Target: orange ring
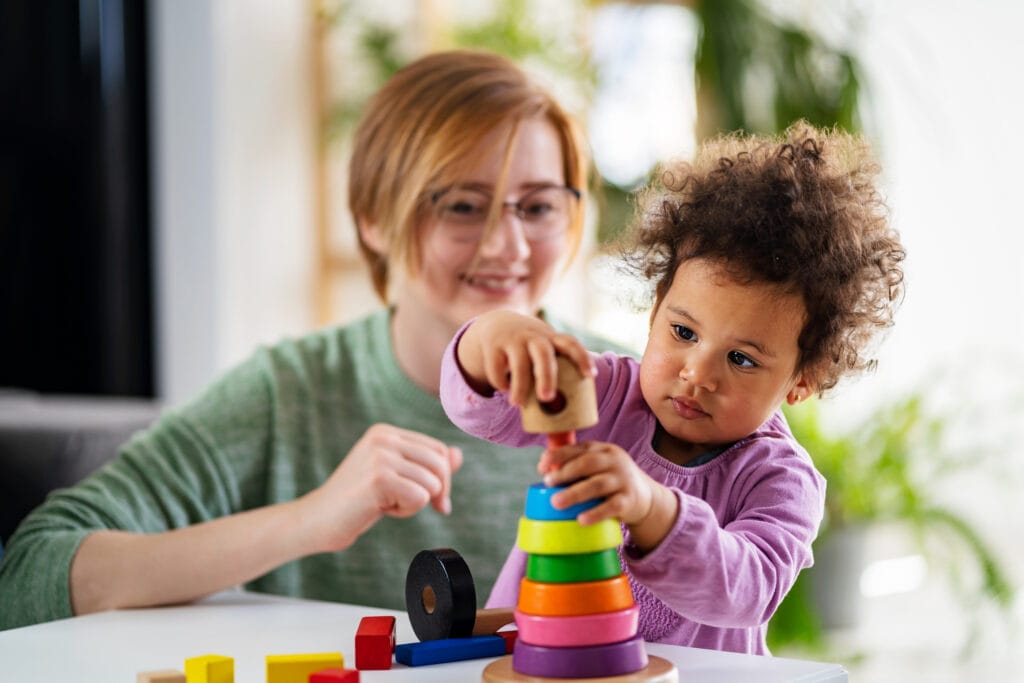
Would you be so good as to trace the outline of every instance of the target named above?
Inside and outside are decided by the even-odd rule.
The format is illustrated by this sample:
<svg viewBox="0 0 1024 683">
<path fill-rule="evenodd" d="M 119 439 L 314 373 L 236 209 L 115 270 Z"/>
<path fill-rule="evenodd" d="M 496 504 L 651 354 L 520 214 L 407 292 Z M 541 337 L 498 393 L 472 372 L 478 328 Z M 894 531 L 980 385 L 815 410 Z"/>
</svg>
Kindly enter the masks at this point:
<svg viewBox="0 0 1024 683">
<path fill-rule="evenodd" d="M 521 581 L 517 609 L 526 614 L 541 616 L 567 616 L 602 613 L 623 610 L 633 606 L 634 599 L 625 573 L 613 578 L 598 581 L 565 583 L 543 583 L 524 578 Z"/>
</svg>

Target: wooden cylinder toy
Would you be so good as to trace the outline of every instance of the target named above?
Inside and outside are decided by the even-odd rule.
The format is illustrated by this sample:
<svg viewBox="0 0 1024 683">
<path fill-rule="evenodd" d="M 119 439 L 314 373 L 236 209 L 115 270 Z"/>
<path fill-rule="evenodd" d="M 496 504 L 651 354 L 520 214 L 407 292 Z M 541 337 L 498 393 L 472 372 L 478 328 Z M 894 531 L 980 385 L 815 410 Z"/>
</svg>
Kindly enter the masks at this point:
<svg viewBox="0 0 1024 683">
<path fill-rule="evenodd" d="M 563 356 L 557 356 L 557 387 L 558 395 L 554 401 L 542 403 L 537 399 L 535 390 L 531 389 L 521 412 L 523 429 L 530 433 L 557 433 L 568 432 L 592 426 L 598 422 L 598 417 L 595 385 L 593 377 L 584 377 L 574 362 Z"/>
</svg>

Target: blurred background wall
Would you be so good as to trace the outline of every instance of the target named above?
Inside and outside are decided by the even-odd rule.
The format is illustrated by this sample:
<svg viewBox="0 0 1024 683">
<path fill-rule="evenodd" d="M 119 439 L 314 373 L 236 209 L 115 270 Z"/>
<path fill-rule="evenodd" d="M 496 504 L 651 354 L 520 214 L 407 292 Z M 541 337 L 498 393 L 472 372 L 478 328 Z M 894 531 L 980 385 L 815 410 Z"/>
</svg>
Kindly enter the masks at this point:
<svg viewBox="0 0 1024 683">
<path fill-rule="evenodd" d="M 454 0 L 275 2 L 271 0 L 85 0 L 67 4 L 0 1 L 0 386 L 47 393 L 150 396 L 172 403 L 183 401 L 258 345 L 359 316 L 376 305 L 355 252 L 345 199 L 346 136 L 367 95 L 397 66 L 427 51 L 457 45 L 485 46 L 511 55 L 547 81 L 586 120 L 603 182 L 595 193 L 585 251 L 548 302 L 561 315 L 640 348 L 645 337 L 645 312 L 636 309 L 643 292 L 617 274 L 607 241 L 629 218 L 628 196 L 662 158 L 687 156 L 701 138 L 722 129 L 777 130 L 801 115 L 864 131 L 883 158 L 885 192 L 908 249 L 907 300 L 879 356 L 879 371 L 822 402 L 816 424 L 823 446 L 865 463 L 853 497 L 888 491 L 888 498 L 852 517 L 869 529 L 856 570 L 857 615 L 853 623 L 792 629 L 776 651 L 847 661 L 860 680 L 1018 680 L 1013 654 L 1021 651 L 1019 583 L 1024 576 L 1024 548 L 1017 539 L 1024 512 L 1018 493 L 1024 478 L 1022 351 L 1024 324 L 1019 160 L 1024 154 L 1018 123 L 1024 104 L 1018 84 L 1024 5 L 1009 0 L 962 3 L 916 0 L 633 2 Z M 834 474 L 829 496 L 842 501 L 849 473 Z M 972 533 L 945 533 L 959 523 Z"/>
</svg>

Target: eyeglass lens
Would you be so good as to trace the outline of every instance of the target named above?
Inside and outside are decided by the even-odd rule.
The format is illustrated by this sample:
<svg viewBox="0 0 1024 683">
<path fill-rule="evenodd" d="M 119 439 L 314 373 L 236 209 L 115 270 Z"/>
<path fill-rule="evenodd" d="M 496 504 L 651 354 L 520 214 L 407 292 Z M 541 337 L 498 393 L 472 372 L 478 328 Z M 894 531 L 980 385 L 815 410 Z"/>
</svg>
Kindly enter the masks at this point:
<svg viewBox="0 0 1024 683">
<path fill-rule="evenodd" d="M 528 192 L 515 202 L 507 202 L 502 205 L 513 209 L 520 220 L 526 237 L 532 240 L 545 239 L 559 235 L 567 229 L 576 195 L 571 188 L 561 186 L 544 186 Z M 437 218 L 451 232 L 453 237 L 467 240 L 480 238 L 485 229 L 493 198 L 489 193 L 475 189 L 454 187 L 438 195 L 434 201 Z"/>
</svg>

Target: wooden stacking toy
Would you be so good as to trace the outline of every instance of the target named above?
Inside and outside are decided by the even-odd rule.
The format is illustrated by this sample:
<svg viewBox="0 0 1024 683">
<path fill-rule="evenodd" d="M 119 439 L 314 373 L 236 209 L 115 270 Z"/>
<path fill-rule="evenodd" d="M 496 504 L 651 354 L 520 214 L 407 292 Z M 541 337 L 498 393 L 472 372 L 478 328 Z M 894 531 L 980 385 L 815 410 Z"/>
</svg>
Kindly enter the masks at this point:
<svg viewBox="0 0 1024 683">
<path fill-rule="evenodd" d="M 600 503 L 595 499 L 559 511 L 551 505 L 551 498 L 565 487 L 548 487 L 538 483 L 528 487 L 524 515 L 520 520 L 516 545 L 527 554 L 526 576 L 521 581 L 518 603 L 514 614 L 518 632 L 512 656 L 500 659 L 484 668 L 483 681 L 540 681 L 564 679 L 643 682 L 678 681 L 678 673 L 672 662 L 648 655 L 644 642 L 637 634 L 638 612 L 627 577 L 622 571 L 617 550 L 623 540 L 619 521 L 611 519 L 583 527 L 575 519 L 580 513 Z M 533 398 L 522 409 L 523 430 L 533 433 L 547 433 L 549 450 L 576 442 L 575 430 L 595 425 L 598 419 L 593 379 L 583 376 L 572 361 L 558 357 L 558 394 L 555 400 L 544 404 Z"/>
</svg>

